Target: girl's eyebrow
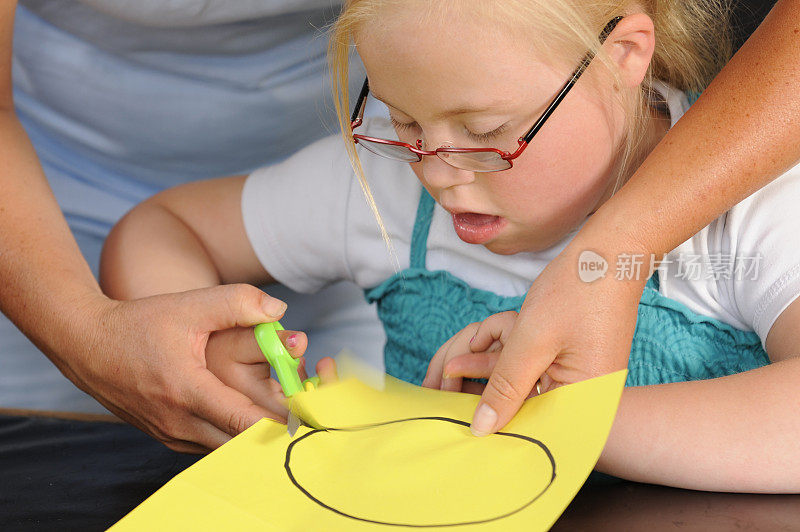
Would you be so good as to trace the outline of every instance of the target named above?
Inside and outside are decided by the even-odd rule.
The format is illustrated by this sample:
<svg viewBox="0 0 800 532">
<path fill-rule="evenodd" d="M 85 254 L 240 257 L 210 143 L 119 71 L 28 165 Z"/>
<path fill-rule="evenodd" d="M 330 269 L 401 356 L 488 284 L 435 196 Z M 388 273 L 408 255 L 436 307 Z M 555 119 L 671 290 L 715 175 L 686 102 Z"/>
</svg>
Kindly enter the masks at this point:
<svg viewBox="0 0 800 532">
<path fill-rule="evenodd" d="M 388 106 L 398 110 L 404 114 L 408 114 L 397 106 L 393 104 L 370 89 L 370 95 Z"/>
<path fill-rule="evenodd" d="M 435 115 L 435 119 L 443 119 L 462 114 L 473 114 L 487 111 L 487 107 L 483 107 L 481 108 L 463 106 L 440 112 Z M 377 94 L 373 91 L 369 92 L 374 98 L 395 109 L 409 116 L 411 116 L 397 106 L 392 104 L 382 97 Z M 501 105 L 507 102 L 495 102 L 488 107 Z"/>
</svg>

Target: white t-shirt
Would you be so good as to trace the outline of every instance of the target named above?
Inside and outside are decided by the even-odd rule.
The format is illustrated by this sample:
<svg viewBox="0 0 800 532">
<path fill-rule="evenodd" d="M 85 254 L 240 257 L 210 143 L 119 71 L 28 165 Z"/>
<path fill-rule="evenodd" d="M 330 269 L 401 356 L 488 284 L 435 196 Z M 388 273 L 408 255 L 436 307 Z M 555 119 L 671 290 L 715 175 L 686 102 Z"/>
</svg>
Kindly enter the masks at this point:
<svg viewBox="0 0 800 532">
<path fill-rule="evenodd" d="M 248 237 L 261 263 L 277 280 L 300 292 L 314 292 L 338 280 L 349 279 L 362 288 L 375 287 L 397 271 L 353 172 L 341 138 L 337 135 L 318 141 L 278 165 L 257 170 L 246 180 L 242 202 L 243 216 Z M 800 202 L 800 165 L 740 203 L 670 253 L 660 268 L 660 293 L 686 305 L 694 311 L 745 330 L 754 330 L 764 340 L 776 318 L 800 293 L 800 246 L 790 245 L 800 230 L 800 217 L 792 207 Z M 473 286 L 505 296 L 523 296 L 544 267 L 568 244 L 577 230 L 546 250 L 502 257 L 481 246 L 461 242 L 453 229 L 450 215 L 436 204 L 428 238 L 427 269 L 449 271 Z M 361 151 L 361 161 L 402 270 L 409 266 L 410 242 L 421 185 L 409 166 Z M 659 83 L 654 87 L 665 96 L 673 125 L 689 107 L 684 93 Z M 397 138 L 392 126 L 383 118 L 366 120 L 364 133 L 376 137 Z M 698 274 L 697 260 L 706 265 Z"/>
</svg>

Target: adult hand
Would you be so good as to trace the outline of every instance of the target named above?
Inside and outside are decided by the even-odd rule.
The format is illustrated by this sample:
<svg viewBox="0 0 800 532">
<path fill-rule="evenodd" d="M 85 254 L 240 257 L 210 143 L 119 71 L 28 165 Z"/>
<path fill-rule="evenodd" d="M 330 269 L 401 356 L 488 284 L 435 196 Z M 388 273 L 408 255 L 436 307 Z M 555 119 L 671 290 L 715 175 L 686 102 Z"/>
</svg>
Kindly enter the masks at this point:
<svg viewBox="0 0 800 532">
<path fill-rule="evenodd" d="M 225 333 L 212 341 L 211 364 L 207 360 L 206 347 L 213 332 L 278 320 L 283 314 L 287 305 L 252 286 L 241 284 L 220 286 L 126 301 L 116 301 L 98 297 L 77 309 L 76 320 L 82 316 L 90 318 L 86 330 L 92 331 L 72 352 L 59 367 L 77 386 L 94 397 L 112 412 L 177 451 L 199 453 L 213 450 L 264 417 L 283 420 L 284 411 L 279 411 L 266 383 L 265 390 L 257 390 L 247 378 L 247 372 L 223 371 L 217 376 L 209 368 L 221 368 L 213 354 L 226 340 L 231 340 L 236 333 Z M 241 392 L 225 383 L 236 385 L 241 385 Z"/>
<path fill-rule="evenodd" d="M 533 284 L 517 319 L 502 346 L 472 422 L 472 433 L 481 436 L 495 432 L 507 424 L 541 379 L 541 392 L 626 368 L 638 311 L 638 304 L 647 276 L 647 265 L 642 266 L 642 274 L 630 280 L 620 280 L 611 272 L 592 282 L 583 282 L 578 273 L 580 255 L 585 249 L 577 238 L 546 267 Z M 448 363 L 447 372 L 451 378 L 474 375 L 475 357 L 456 357 Z M 485 362 L 494 363 L 494 356 Z"/>
</svg>

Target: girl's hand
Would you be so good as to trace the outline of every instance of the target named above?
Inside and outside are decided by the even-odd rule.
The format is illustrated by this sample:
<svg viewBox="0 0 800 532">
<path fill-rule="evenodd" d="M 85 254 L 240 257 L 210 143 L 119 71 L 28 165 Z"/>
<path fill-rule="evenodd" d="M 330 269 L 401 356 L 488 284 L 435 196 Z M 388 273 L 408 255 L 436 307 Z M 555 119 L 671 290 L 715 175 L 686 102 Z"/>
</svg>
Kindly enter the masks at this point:
<svg viewBox="0 0 800 532">
<path fill-rule="evenodd" d="M 285 423 L 288 412 L 286 399 L 280 384 L 276 379 L 271 378 L 271 369 L 255 340 L 252 327 L 239 327 L 212 333 L 206 348 L 207 367 L 220 381 L 250 398 L 254 404 L 263 407 L 271 413 L 270 417 Z M 303 356 L 307 347 L 307 337 L 303 332 L 285 330 L 276 332 L 293 358 L 300 358 L 300 365 L 297 370 L 302 381 L 308 377 Z M 328 356 L 317 362 L 316 371 L 322 385 L 333 382 L 338 379 L 334 360 Z"/>
<path fill-rule="evenodd" d="M 252 327 L 238 327 L 212 333 L 206 347 L 205 356 L 208 370 L 227 386 L 244 394 L 255 404 L 264 408 L 271 413 L 271 418 L 284 422 L 288 413 L 285 396 L 278 381 L 271 378 L 271 369 L 256 342 Z M 276 332 L 292 357 L 297 358 L 302 356 L 307 347 L 307 337 L 303 332 L 285 330 Z M 303 367 L 304 359 L 300 359 Z M 304 372 L 300 372 L 303 379 Z"/>
<path fill-rule="evenodd" d="M 579 275 L 579 258 L 584 250 L 576 239 L 547 266 L 532 285 L 518 318 L 503 341 L 496 362 L 473 419 L 472 430 L 475 435 L 486 435 L 497 431 L 507 424 L 527 397 L 535 392 L 536 383 L 540 380 L 542 393 L 561 386 L 626 368 L 637 317 L 639 299 L 648 278 L 649 260 L 642 266 L 640 275 L 630 280 L 617 280 L 612 264 L 605 276 L 591 282 L 584 282 Z M 448 374 L 457 375 L 460 367 L 456 367 L 458 359 L 454 359 L 447 368 Z M 617 258 L 608 256 L 609 263 Z M 486 364 L 494 362 L 487 358 Z"/>
<path fill-rule="evenodd" d="M 338 381 L 338 374 L 335 362 L 332 357 L 324 357 L 316 363 L 316 374 L 320 380 L 320 385 L 325 385 Z M 305 359 L 301 359 L 298 370 L 301 380 L 304 380 L 308 378 L 305 366 Z"/>
<path fill-rule="evenodd" d="M 448 391 L 460 391 L 481 394 L 485 387 L 482 383 L 470 381 L 463 381 L 463 377 L 476 378 L 488 378 L 519 314 L 515 310 L 492 315 L 482 322 L 471 323 L 450 339 L 439 349 L 430 362 L 427 374 L 421 386 Z"/>
</svg>

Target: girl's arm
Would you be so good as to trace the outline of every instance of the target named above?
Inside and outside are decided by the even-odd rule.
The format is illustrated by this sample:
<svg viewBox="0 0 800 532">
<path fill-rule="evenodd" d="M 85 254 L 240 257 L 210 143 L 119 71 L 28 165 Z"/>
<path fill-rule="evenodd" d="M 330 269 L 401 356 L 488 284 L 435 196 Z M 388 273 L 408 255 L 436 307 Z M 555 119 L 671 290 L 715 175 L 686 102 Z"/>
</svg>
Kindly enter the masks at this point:
<svg viewBox="0 0 800 532">
<path fill-rule="evenodd" d="M 133 299 L 157 294 L 177 292 L 222 284 L 245 283 L 260 285 L 275 281 L 261 265 L 254 252 L 246 235 L 241 212 L 241 197 L 245 176 L 238 176 L 185 184 L 162 192 L 135 207 L 112 230 L 104 246 L 101 262 L 100 276 L 103 289 L 110 296 L 119 299 Z"/>
<path fill-rule="evenodd" d="M 590 218 L 573 240 L 533 283 L 518 320 L 479 404 L 473 424 L 479 434 L 498 430 L 510 420 L 541 376 L 546 388 L 625 368 L 636 321 L 636 310 L 648 275 L 627 282 L 614 279 L 614 264 L 618 255 L 641 255 L 648 263 L 651 253 L 660 258 L 744 198 L 766 184 L 800 160 L 800 101 L 794 88 L 800 85 L 800 61 L 796 60 L 800 42 L 800 0 L 779 0 L 768 16 L 697 101 L 653 151 L 625 186 Z M 581 282 L 577 272 L 582 251 L 591 250 L 607 259 L 611 269 L 606 278 L 590 284 Z"/>
<path fill-rule="evenodd" d="M 770 329 L 766 342 L 766 349 L 773 365 L 724 378 L 626 389 L 608 441 L 598 464 L 601 471 L 633 480 L 710 491 L 769 492 L 798 493 L 800 489 L 800 358 L 800 300 L 796 300 L 783 311 Z"/>
<path fill-rule="evenodd" d="M 743 492 L 800 493 L 800 415 L 800 358 L 791 358 L 758 369 L 717 379 L 630 388 L 625 389 L 610 435 L 597 466 L 598 470 L 630 480 L 701 490 Z"/>
</svg>

